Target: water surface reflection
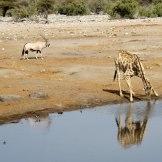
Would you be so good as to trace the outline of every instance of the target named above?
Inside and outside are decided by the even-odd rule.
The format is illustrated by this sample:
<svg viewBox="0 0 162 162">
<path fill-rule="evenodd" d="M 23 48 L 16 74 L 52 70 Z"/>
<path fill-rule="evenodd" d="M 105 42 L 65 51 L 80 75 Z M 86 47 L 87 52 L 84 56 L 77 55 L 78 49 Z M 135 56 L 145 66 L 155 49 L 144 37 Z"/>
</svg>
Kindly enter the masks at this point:
<svg viewBox="0 0 162 162">
<path fill-rule="evenodd" d="M 46 114 L 37 115 L 30 117 L 26 119 L 29 124 L 31 128 L 41 130 L 46 132 L 47 130 L 48 132 L 52 123 L 52 119 L 48 113 L 44 113 Z"/>
<path fill-rule="evenodd" d="M 150 162 L 155 161 L 159 161 L 162 159 L 161 155 L 162 141 L 162 112 L 161 107 L 162 103 L 161 101 L 155 102 L 151 102 L 142 102 L 130 104 L 131 103 L 126 104 L 98 107 L 91 109 L 84 109 L 81 111 L 66 112 L 62 114 L 56 114 L 44 113 L 35 115 L 28 118 L 16 120 L 11 120 L 9 125 L 9 120 L 1 122 L 0 131 L 0 156 L 2 161 L 8 162 L 12 161 L 21 162 L 52 162 L 96 162 L 100 161 L 104 162 L 111 161 L 117 162 L 122 161 L 128 162 L 145 161 Z"/>
<path fill-rule="evenodd" d="M 122 114 L 118 113 L 118 115 L 116 118 L 116 122 L 118 129 L 118 133 L 117 138 L 119 142 L 124 148 L 128 148 L 132 146 L 133 145 L 137 145 L 141 144 L 142 141 L 144 137 L 145 132 L 149 117 L 150 117 L 152 109 L 155 105 L 155 103 L 147 102 L 146 106 L 144 108 L 143 113 L 137 114 L 133 114 L 133 104 L 131 103 L 128 104 L 128 109 Z"/>
</svg>

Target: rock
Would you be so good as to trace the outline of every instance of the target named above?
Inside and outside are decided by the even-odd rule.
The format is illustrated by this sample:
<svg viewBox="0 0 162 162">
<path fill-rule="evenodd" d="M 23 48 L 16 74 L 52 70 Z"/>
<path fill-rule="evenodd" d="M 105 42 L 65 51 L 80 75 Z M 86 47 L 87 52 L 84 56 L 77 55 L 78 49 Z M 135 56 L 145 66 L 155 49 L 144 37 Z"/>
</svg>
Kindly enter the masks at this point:
<svg viewBox="0 0 162 162">
<path fill-rule="evenodd" d="M 162 66 L 158 63 L 156 63 L 152 65 L 159 67 Z"/>
<path fill-rule="evenodd" d="M 146 69 L 150 69 L 151 71 L 152 67 L 150 66 L 146 66 Z"/>
<path fill-rule="evenodd" d="M 12 101 L 16 101 L 22 98 L 20 97 L 22 96 L 16 95 L 0 95 L 0 101 L 3 102 Z"/>
<path fill-rule="evenodd" d="M 49 98 L 48 94 L 46 92 L 42 92 L 36 91 L 38 92 L 33 92 L 29 94 L 29 97 L 35 99 L 45 99 Z"/>
<path fill-rule="evenodd" d="M 46 71 L 47 70 L 43 69 L 40 71 L 42 73 Z"/>
<path fill-rule="evenodd" d="M 58 114 L 61 114 L 59 115 L 63 114 L 63 111 L 59 111 Z"/>
<path fill-rule="evenodd" d="M 3 141 L 3 145 L 6 145 L 6 141 Z"/>
</svg>

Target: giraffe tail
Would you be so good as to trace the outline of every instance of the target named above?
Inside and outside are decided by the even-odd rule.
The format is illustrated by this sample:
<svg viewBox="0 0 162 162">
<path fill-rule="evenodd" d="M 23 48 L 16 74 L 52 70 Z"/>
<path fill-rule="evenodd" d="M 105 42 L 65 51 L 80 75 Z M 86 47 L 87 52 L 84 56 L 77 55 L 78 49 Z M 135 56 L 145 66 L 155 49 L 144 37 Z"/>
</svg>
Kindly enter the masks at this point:
<svg viewBox="0 0 162 162">
<path fill-rule="evenodd" d="M 117 74 L 117 70 L 115 70 L 114 74 L 113 81 L 115 81 Z"/>
</svg>

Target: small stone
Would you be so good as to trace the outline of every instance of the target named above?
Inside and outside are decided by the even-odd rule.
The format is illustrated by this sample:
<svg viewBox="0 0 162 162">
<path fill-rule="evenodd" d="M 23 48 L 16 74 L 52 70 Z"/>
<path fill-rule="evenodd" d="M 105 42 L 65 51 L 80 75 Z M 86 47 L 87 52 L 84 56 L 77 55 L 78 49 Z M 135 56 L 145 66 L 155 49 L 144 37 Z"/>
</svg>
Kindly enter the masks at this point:
<svg viewBox="0 0 162 162">
<path fill-rule="evenodd" d="M 6 145 L 6 141 L 3 141 L 3 144 Z"/>
<path fill-rule="evenodd" d="M 153 64 L 158 67 L 162 66 L 158 63 Z"/>
<path fill-rule="evenodd" d="M 0 100 L 1 102 L 12 101 L 16 101 L 22 98 L 20 97 L 22 96 L 16 95 L 0 95 Z"/>
<path fill-rule="evenodd" d="M 49 98 L 48 94 L 44 92 L 38 92 L 40 91 L 37 92 L 33 92 L 29 94 L 29 97 L 35 99 L 45 99 Z"/>
<path fill-rule="evenodd" d="M 24 89 L 21 91 L 30 91 L 28 89 Z"/>
<path fill-rule="evenodd" d="M 59 111 L 58 114 L 63 114 L 63 111 Z"/>
<path fill-rule="evenodd" d="M 42 69 L 41 72 L 42 73 L 46 71 L 45 69 Z"/>
</svg>

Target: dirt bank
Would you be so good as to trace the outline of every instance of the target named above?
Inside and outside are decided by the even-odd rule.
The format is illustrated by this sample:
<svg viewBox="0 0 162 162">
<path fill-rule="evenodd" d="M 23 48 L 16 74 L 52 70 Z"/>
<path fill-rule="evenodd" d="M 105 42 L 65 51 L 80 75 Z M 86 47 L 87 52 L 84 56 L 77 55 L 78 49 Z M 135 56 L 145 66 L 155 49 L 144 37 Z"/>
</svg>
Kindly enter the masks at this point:
<svg viewBox="0 0 162 162">
<path fill-rule="evenodd" d="M 118 83 L 112 81 L 114 70 L 114 65 L 113 60 L 116 55 L 118 50 L 123 49 L 139 54 L 146 69 L 146 74 L 159 94 L 161 99 L 162 93 L 162 88 L 161 84 L 162 80 L 162 23 L 162 19 L 147 19 L 145 20 L 120 20 L 103 22 L 69 22 L 71 23 L 64 22 L 58 23 L 42 24 L 3 22 L 0 23 L 0 95 L 19 95 L 18 99 L 0 102 L 0 118 L 6 118 L 6 117 L 34 112 L 46 109 L 58 112 L 66 110 L 70 110 L 83 107 L 113 103 L 127 102 L 127 93 L 124 99 L 118 96 Z M 50 39 L 51 47 L 46 49 L 43 51 L 45 58 L 44 60 L 31 58 L 30 60 L 20 60 L 21 50 L 25 42 L 40 40 L 40 33 L 44 34 Z M 142 84 L 140 80 L 134 77 L 133 86 L 136 95 L 135 101 L 146 99 L 144 95 Z M 123 88 L 128 92 L 125 83 L 123 83 Z M 30 97 L 35 93 L 37 97 Z M 43 96 L 37 96 L 43 93 Z"/>
</svg>

